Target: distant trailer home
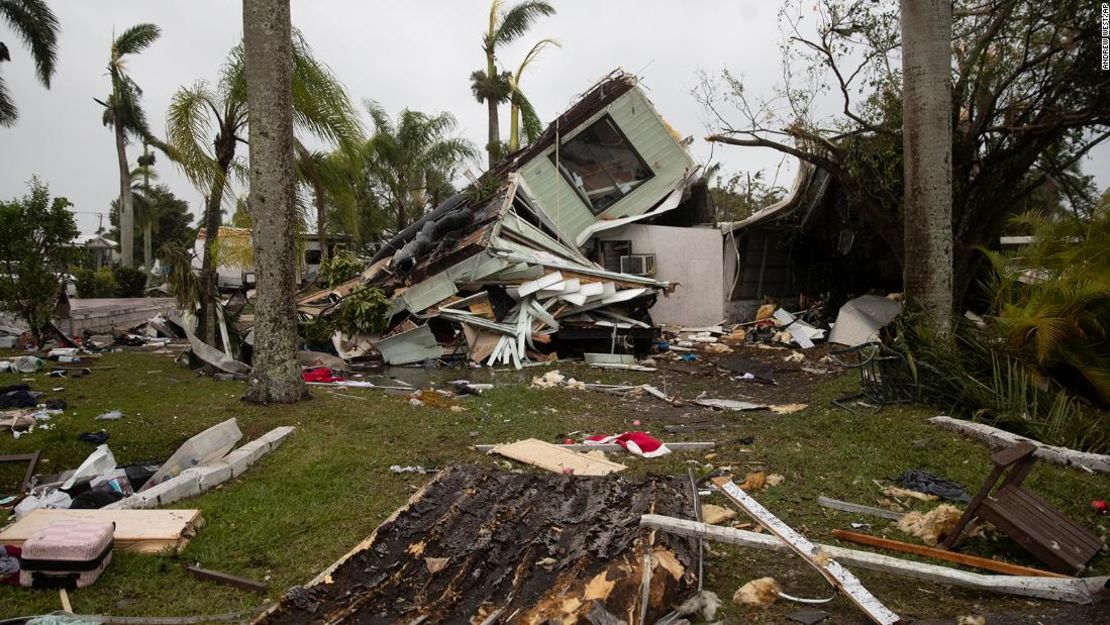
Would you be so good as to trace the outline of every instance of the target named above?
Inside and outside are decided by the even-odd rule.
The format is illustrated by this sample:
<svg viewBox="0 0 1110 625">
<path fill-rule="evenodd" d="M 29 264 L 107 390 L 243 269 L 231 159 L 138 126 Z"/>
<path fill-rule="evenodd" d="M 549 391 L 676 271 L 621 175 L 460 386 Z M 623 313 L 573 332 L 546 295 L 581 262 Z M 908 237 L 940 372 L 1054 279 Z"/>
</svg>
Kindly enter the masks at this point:
<svg viewBox="0 0 1110 625">
<path fill-rule="evenodd" d="M 250 229 L 225 226 L 220 226 L 216 243 L 217 273 L 217 287 L 222 290 L 238 290 L 255 288 L 255 272 Z M 298 249 L 300 254 L 297 275 L 297 284 L 313 280 L 319 271 L 322 255 L 320 240 L 318 233 L 304 233 L 299 235 Z M 327 234 L 327 241 L 329 256 L 348 246 L 351 238 L 347 235 Z M 204 251 L 205 234 L 202 229 L 198 234 L 194 246 L 193 269 L 199 272 Z"/>
<path fill-rule="evenodd" d="M 107 238 L 99 234 L 79 236 L 73 240 L 73 247 L 87 250 L 88 256 L 88 266 L 93 269 L 99 269 L 103 267 L 110 267 L 118 264 L 120 258 L 118 242 Z"/>
</svg>

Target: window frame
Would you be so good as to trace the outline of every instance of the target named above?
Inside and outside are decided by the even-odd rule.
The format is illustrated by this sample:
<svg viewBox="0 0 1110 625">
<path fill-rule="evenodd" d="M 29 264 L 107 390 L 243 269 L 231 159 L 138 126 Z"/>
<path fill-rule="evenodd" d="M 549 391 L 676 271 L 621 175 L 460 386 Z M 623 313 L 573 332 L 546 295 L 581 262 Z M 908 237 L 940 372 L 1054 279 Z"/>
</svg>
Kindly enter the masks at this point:
<svg viewBox="0 0 1110 625">
<path fill-rule="evenodd" d="M 594 216 L 600 215 L 608 211 L 656 177 L 656 172 L 639 152 L 636 147 L 610 113 L 606 112 L 596 119 L 568 138 L 558 143 L 558 149 L 549 153 L 548 157 L 551 164 L 558 172 L 566 183 Z M 584 189 L 580 188 L 569 175 L 568 171 L 560 165 L 561 157 L 557 160 L 556 155 L 561 153 L 566 145 L 574 141 L 597 125 L 607 121 L 642 167 L 649 173 L 648 177 L 643 179 L 636 187 L 626 193 L 620 190 L 619 184 L 614 187 L 621 193 L 619 198 L 608 206 L 598 210 Z"/>
</svg>

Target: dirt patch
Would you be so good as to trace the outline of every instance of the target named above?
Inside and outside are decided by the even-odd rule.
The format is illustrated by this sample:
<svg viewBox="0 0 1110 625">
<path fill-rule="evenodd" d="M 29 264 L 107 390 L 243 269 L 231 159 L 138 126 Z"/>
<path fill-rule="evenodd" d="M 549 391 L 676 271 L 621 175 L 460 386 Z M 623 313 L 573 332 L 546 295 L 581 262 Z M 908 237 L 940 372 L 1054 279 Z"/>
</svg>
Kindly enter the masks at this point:
<svg viewBox="0 0 1110 625">
<path fill-rule="evenodd" d="M 649 622 L 662 616 L 674 603 L 687 597 L 696 582 L 696 548 L 692 540 L 639 529 L 639 515 L 651 512 L 686 518 L 693 516 L 688 482 L 680 478 L 589 478 L 508 472 L 458 465 L 440 474 L 408 508 L 378 529 L 373 543 L 341 564 L 322 585 L 288 591 L 276 611 L 261 621 L 272 624 L 341 623 L 380 624 L 406 622 L 426 615 L 425 623 L 479 623 L 499 609 L 504 622 L 541 623 L 553 618 L 585 617 L 596 604 L 624 620 L 639 611 L 645 556 L 651 564 Z"/>
</svg>

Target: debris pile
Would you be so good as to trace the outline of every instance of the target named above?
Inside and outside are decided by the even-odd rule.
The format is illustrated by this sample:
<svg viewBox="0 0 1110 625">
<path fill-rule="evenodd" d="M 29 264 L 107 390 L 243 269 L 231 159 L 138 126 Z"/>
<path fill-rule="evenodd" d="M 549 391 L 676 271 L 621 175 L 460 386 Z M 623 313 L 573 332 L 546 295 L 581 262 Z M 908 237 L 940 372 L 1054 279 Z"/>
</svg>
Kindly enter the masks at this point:
<svg viewBox="0 0 1110 625">
<path fill-rule="evenodd" d="M 345 298 L 362 285 L 380 289 L 393 303 L 382 334 L 336 338 L 339 353 L 352 358 L 367 354 L 371 345 L 387 364 L 400 365 L 440 359 L 467 359 L 477 364 L 522 366 L 547 360 L 557 347 L 579 345 L 578 351 L 591 342 L 642 340 L 648 345 L 656 332 L 646 313 L 657 296 L 672 286 L 647 277 L 608 271 L 544 228 L 544 216 L 529 199 L 515 174 L 508 174 L 504 183 L 488 194 L 479 194 L 480 184 L 451 199 L 400 233 L 378 254 L 370 268 L 359 277 L 336 288 L 302 298 L 298 310 L 304 317 L 327 319 L 338 314 Z"/>
</svg>

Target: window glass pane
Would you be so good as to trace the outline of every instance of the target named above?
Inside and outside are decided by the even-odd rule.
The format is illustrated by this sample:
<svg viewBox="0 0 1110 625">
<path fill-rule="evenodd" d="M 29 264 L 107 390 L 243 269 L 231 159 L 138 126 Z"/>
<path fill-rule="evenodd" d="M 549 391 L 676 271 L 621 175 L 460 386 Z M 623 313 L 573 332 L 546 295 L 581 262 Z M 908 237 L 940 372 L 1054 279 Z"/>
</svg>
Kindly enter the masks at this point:
<svg viewBox="0 0 1110 625">
<path fill-rule="evenodd" d="M 601 213 L 653 176 L 651 170 L 615 125 L 611 118 L 606 116 L 560 146 L 558 165 L 564 176 L 596 215 Z M 551 154 L 551 160 L 555 163 L 555 155 Z"/>
</svg>

